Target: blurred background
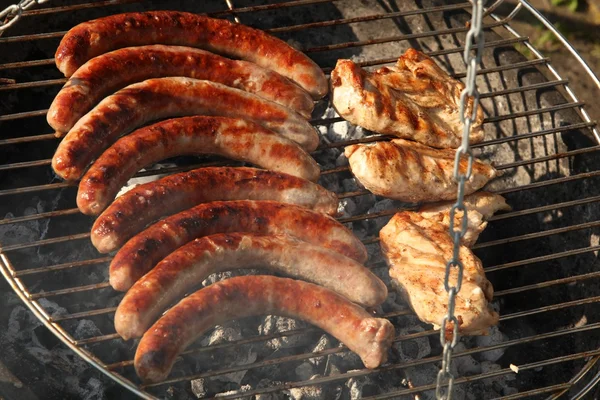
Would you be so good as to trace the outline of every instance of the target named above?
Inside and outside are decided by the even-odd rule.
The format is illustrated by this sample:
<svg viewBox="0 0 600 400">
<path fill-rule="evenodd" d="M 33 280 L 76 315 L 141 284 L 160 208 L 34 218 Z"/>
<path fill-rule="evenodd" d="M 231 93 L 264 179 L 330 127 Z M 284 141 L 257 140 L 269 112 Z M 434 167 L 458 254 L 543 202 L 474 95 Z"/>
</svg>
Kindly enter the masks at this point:
<svg viewBox="0 0 600 400">
<path fill-rule="evenodd" d="M 528 0 L 532 5 L 542 12 L 573 45 L 580 53 L 596 74 L 600 76 L 600 0 Z M 570 80 L 569 84 L 581 101 L 587 103 L 591 119 L 600 120 L 600 106 L 597 102 L 598 98 L 598 89 L 580 67 L 574 68 L 572 56 L 550 31 L 526 12 L 520 12 L 511 23 L 512 27 L 524 36 L 529 36 L 532 44 L 546 56 L 551 58 L 551 63 L 556 67 L 563 78 Z M 518 0 L 506 0 L 496 13 L 504 16 L 511 12 Z M 519 48 L 524 53 L 528 52 L 526 48 Z"/>
</svg>

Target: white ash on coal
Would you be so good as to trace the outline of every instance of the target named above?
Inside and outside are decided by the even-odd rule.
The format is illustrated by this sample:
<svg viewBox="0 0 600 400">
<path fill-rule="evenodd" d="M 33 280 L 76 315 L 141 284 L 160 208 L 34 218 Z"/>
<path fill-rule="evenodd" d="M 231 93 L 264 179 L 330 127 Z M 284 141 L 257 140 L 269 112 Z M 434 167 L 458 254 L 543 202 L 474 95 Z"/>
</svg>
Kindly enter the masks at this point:
<svg viewBox="0 0 600 400">
<path fill-rule="evenodd" d="M 478 347 L 488 347 L 499 344 L 508 340 L 507 336 L 501 332 L 497 326 L 491 328 L 488 335 L 476 336 L 475 341 Z M 499 360 L 503 355 L 505 351 L 505 348 L 498 348 L 500 349 L 491 350 L 479 353 L 479 358 L 483 361 L 488 361 L 495 362 Z"/>
<path fill-rule="evenodd" d="M 431 354 L 431 348 L 429 336 L 424 336 L 407 340 L 401 340 L 393 343 L 393 347 L 396 351 L 398 356 L 402 362 L 406 362 L 417 359 L 425 358 Z M 427 331 L 421 325 L 417 318 L 412 316 L 402 318 L 400 326 L 405 326 L 396 330 L 396 336 L 401 338 L 403 336 L 416 334 Z"/>
<path fill-rule="evenodd" d="M 324 400 L 328 399 L 328 390 L 321 385 L 316 385 L 314 386 L 305 386 L 297 388 L 293 388 L 286 391 L 289 395 L 290 400 Z M 321 377 L 318 375 L 314 375 L 311 379 Z"/>
<path fill-rule="evenodd" d="M 291 331 L 306 328 L 307 324 L 302 321 L 280 316 L 271 315 L 264 318 L 263 323 L 259 326 L 258 330 L 261 335 L 267 335 L 273 333 Z M 276 350 L 306 345 L 308 339 L 307 335 L 292 335 L 272 339 L 266 342 L 266 346 L 272 349 Z"/>
<path fill-rule="evenodd" d="M 345 385 L 348 389 L 349 393 L 349 398 L 352 400 L 357 400 L 377 393 L 378 384 L 374 382 L 372 378 L 368 376 L 363 376 L 361 377 L 352 378 L 346 381 Z"/>
<path fill-rule="evenodd" d="M 254 400 L 287 400 L 287 395 L 282 392 L 270 392 L 272 393 L 257 394 Z M 269 379 L 262 379 L 256 387 L 258 389 L 281 385 L 284 382 L 278 381 L 272 381 Z"/>
<path fill-rule="evenodd" d="M 330 348 L 334 347 L 331 338 L 327 335 L 323 334 L 320 338 L 315 346 L 311 349 L 311 353 L 320 352 Z M 317 357 L 309 359 L 308 361 L 317 367 L 322 366 L 327 360 L 327 356 L 320 356 L 322 357 Z"/>
</svg>

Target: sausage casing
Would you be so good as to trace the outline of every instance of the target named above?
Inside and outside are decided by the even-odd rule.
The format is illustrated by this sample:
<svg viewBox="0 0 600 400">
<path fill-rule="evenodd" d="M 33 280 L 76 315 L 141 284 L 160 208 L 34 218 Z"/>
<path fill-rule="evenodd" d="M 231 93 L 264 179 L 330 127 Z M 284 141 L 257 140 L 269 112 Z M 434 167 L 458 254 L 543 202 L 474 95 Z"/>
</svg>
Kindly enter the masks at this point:
<svg viewBox="0 0 600 400">
<path fill-rule="evenodd" d="M 133 363 L 137 373 L 144 381 L 154 382 L 163 380 L 167 377 L 178 354 L 196 339 L 213 326 L 230 320 L 248 316 L 275 314 L 304 320 L 326 331 L 335 337 L 360 356 L 366 368 L 376 368 L 387 360 L 387 354 L 395 334 L 393 325 L 386 319 L 374 318 L 364 310 L 331 290 L 307 282 L 269 276 L 243 276 L 221 281 L 195 292 L 178 303 L 156 322 L 143 336 L 138 346 Z"/>
<path fill-rule="evenodd" d="M 320 168 L 313 158 L 294 142 L 254 123 L 245 120 L 219 117 L 196 116 L 172 119 L 141 128 L 119 139 L 100 156 L 90 167 L 80 182 L 77 198 L 77 203 L 81 212 L 88 215 L 96 215 L 105 209 L 131 177 L 142 168 L 164 159 L 182 155 L 201 154 L 214 154 L 241 161 L 249 162 L 267 169 L 286 173 L 312 181 L 319 180 Z"/>
<path fill-rule="evenodd" d="M 320 285 L 336 292 L 351 301 L 366 307 L 376 307 L 385 301 L 387 294 L 387 288 L 383 282 L 368 269 L 356 261 L 330 250 L 298 240 L 286 235 L 259 235 L 248 233 L 230 233 L 213 235 L 197 239 L 181 247 L 169 255 L 131 287 L 119 305 L 115 315 L 115 330 L 125 339 L 141 336 L 170 304 L 178 300 L 213 273 L 237 269 L 261 268 Z"/>
<path fill-rule="evenodd" d="M 335 194 L 318 185 L 306 180 L 282 173 L 245 167 L 207 167 L 167 176 L 159 180 L 139 185 L 120 196 L 96 219 L 91 231 L 91 241 L 98 251 L 105 253 L 115 250 L 146 226 L 162 217 L 174 214 L 202 203 L 221 200 L 270 200 L 297 205 L 331 215 L 337 214 L 338 199 Z"/>
<path fill-rule="evenodd" d="M 202 204 L 159 221 L 132 238 L 117 252 L 110 265 L 110 284 L 116 290 L 127 290 L 142 276 L 150 270 L 161 260 L 180 246 L 198 237 L 227 232 L 251 232 L 259 234 L 287 234 L 310 243 L 331 249 L 361 262 L 367 261 L 367 253 L 363 244 L 349 230 L 334 219 L 326 215 L 294 205 L 268 201 L 237 200 L 239 201 L 219 201 Z"/>
<path fill-rule="evenodd" d="M 60 143 L 52 160 L 52 166 L 57 175 L 66 180 L 75 180 L 81 178 L 87 166 L 121 136 L 150 121 L 164 118 L 191 115 L 212 115 L 247 119 L 296 142 L 309 151 L 315 150 L 319 141 L 319 137 L 312 125 L 296 113 L 282 106 L 241 90 L 230 88 L 218 83 L 181 77 L 151 79 L 131 85 L 107 97 L 77 122 Z"/>
<path fill-rule="evenodd" d="M 252 93 L 258 96 L 280 104 L 297 112 L 305 118 L 310 118 L 314 106 L 312 98 L 306 91 L 276 72 L 245 61 L 229 59 L 200 49 L 178 46 L 149 45 L 144 46 L 124 48 L 100 55 L 88 61 L 73 74 L 57 95 L 51 105 L 47 115 L 48 124 L 59 132 L 68 132 L 76 122 L 103 98 L 128 85 L 152 78 L 179 76 L 212 81 Z"/>
<path fill-rule="evenodd" d="M 68 31 L 61 41 L 55 55 L 56 64 L 59 70 L 69 77 L 82 65 L 91 58 L 118 48 L 151 44 L 179 45 L 200 48 L 235 58 L 243 59 L 273 70 L 294 81 L 316 98 L 322 98 L 328 91 L 327 81 L 321 69 L 307 56 L 284 42 L 262 31 L 240 24 L 235 24 L 228 21 L 190 13 L 170 11 L 151 11 L 144 12 L 119 14 L 97 19 L 79 24 Z"/>
</svg>

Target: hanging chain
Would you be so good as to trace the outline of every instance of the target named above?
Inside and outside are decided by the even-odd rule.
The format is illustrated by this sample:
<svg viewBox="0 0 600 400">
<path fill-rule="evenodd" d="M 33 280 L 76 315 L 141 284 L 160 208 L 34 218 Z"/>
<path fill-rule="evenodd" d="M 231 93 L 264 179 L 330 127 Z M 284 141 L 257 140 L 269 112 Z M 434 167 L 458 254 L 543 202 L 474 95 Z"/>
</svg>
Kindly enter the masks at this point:
<svg viewBox="0 0 600 400">
<path fill-rule="evenodd" d="M 467 34 L 465 48 L 463 57 L 467 67 L 466 88 L 461 92 L 459 113 L 463 128 L 462 142 L 456 153 L 454 164 L 454 179 L 458 182 L 457 199 L 450 212 L 450 224 L 449 231 L 453 241 L 453 249 L 452 258 L 446 265 L 444 284 L 445 289 L 448 294 L 448 311 L 440 326 L 440 341 L 443 348 L 442 365 L 437 377 L 436 399 L 441 400 L 448 400 L 452 398 L 454 378 L 450 370 L 453 351 L 459 339 L 459 322 L 454 313 L 456 297 L 461 288 L 463 273 L 463 265 L 459 258 L 460 243 L 467 230 L 467 212 L 464 202 L 464 189 L 465 183 L 471 177 L 473 160 L 473 155 L 469 145 L 469 136 L 472 124 L 476 121 L 477 111 L 479 103 L 479 95 L 476 85 L 476 76 L 477 68 L 480 63 L 483 50 L 484 40 L 482 27 L 483 5 L 486 0 L 471 0 L 473 4 L 470 29 Z M 458 211 L 463 213 L 459 231 L 454 228 L 455 216 Z M 466 156 L 468 160 L 466 173 L 462 173 L 459 168 L 461 159 Z M 453 270 L 457 271 L 456 283 L 453 287 L 450 282 L 450 277 Z M 451 341 L 446 338 L 448 324 L 452 324 L 452 336 Z M 467 105 L 469 97 L 473 99 L 472 112 L 468 115 L 464 114 L 469 111 Z M 476 43 L 477 48 L 474 57 L 470 52 Z M 441 389 L 447 384 L 446 394 Z"/>
<path fill-rule="evenodd" d="M 19 20 L 21 16 L 23 11 L 31 7 L 35 4 L 41 4 L 46 2 L 50 0 L 22 0 L 18 2 L 20 3 L 10 5 L 2 11 L 0 13 L 0 35 L 7 29 Z"/>
</svg>

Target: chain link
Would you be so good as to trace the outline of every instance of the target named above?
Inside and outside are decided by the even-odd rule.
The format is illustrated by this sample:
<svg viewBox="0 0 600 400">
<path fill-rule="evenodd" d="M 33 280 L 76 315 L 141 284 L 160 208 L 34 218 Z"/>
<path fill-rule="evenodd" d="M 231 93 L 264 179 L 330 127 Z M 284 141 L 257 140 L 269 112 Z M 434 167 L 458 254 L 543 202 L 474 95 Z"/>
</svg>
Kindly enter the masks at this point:
<svg viewBox="0 0 600 400">
<path fill-rule="evenodd" d="M 471 178 L 473 162 L 473 154 L 469 144 L 469 136 L 472 124 L 476 121 L 477 109 L 479 105 L 479 95 L 476 85 L 477 68 L 481 61 L 484 43 L 482 27 L 483 9 L 486 0 L 471 0 L 473 5 L 470 28 L 467 34 L 463 57 L 467 67 L 467 73 L 465 87 L 461 94 L 459 112 L 460 119 L 463 124 L 463 132 L 461 144 L 456 152 L 453 175 L 458 184 L 456 204 L 450 210 L 450 224 L 449 231 L 453 241 L 452 259 L 448 261 L 445 272 L 444 287 L 448 294 L 448 311 L 440 326 L 440 341 L 443 348 L 442 365 L 437 377 L 436 399 L 441 400 L 451 400 L 453 391 L 454 377 L 451 371 L 452 353 L 459 340 L 459 322 L 455 314 L 456 297 L 461 288 L 463 275 L 463 265 L 460 259 L 460 243 L 467 231 L 467 210 L 464 203 L 464 191 L 465 183 Z M 460 163 L 465 157 L 468 161 L 466 171 L 461 172 Z M 457 231 L 455 224 L 455 218 L 458 212 L 462 212 L 461 220 Z M 449 323 L 452 327 L 452 336 L 451 340 L 447 337 L 449 333 L 447 329 Z M 472 110 L 468 112 L 468 102 L 469 98 L 473 99 Z M 456 280 L 454 284 L 451 283 L 451 276 L 456 270 Z M 476 43 L 476 49 L 475 56 L 471 53 Z"/>
<path fill-rule="evenodd" d="M 0 13 L 0 35 L 7 29 L 14 24 L 19 20 L 21 16 L 23 11 L 26 10 L 36 4 L 41 4 L 45 3 L 50 0 L 22 0 L 18 2 L 20 3 L 10 5 L 2 11 Z"/>
</svg>

